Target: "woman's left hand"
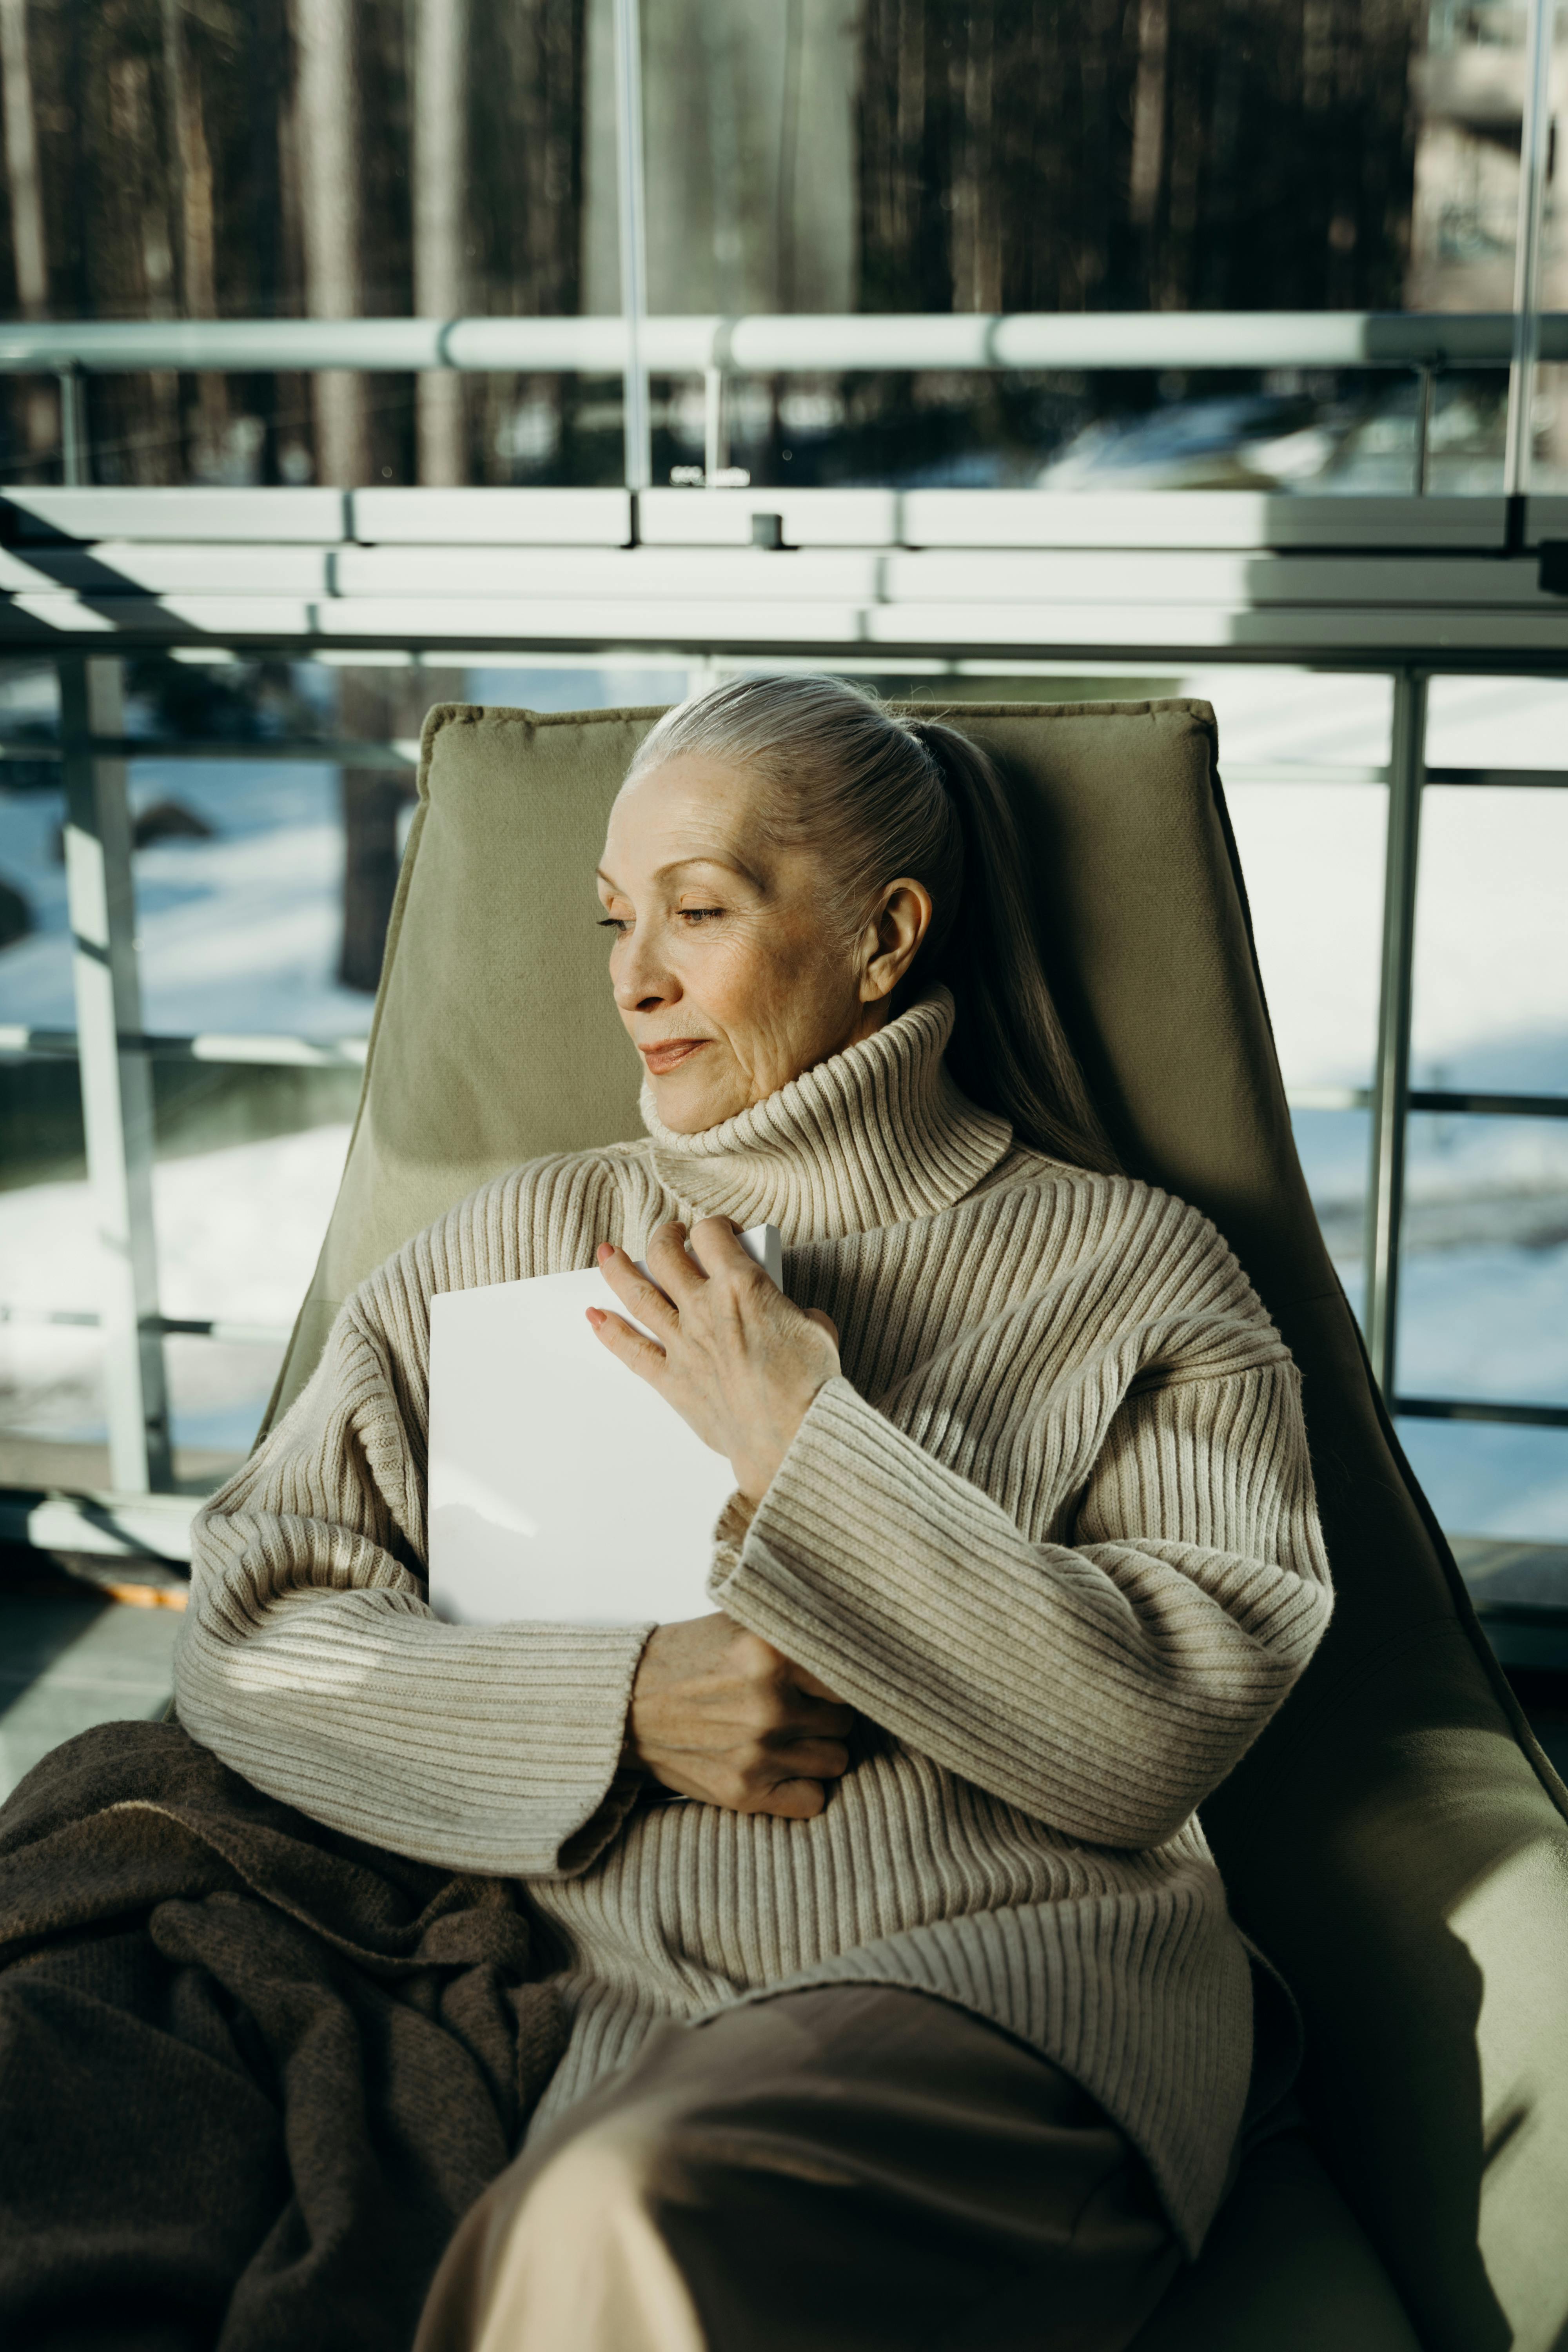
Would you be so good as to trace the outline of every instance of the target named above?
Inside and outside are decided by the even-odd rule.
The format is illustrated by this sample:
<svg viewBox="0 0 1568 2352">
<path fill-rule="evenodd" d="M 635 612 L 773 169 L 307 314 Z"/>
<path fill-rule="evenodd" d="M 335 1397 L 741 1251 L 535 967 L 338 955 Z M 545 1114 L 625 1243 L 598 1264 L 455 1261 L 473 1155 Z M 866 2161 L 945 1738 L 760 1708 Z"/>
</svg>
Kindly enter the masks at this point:
<svg viewBox="0 0 1568 2352">
<path fill-rule="evenodd" d="M 588 1317 L 601 1342 L 663 1396 L 707 1444 L 730 1459 L 739 1490 L 753 1507 L 761 1502 L 816 1393 L 839 1370 L 837 1330 L 826 1313 L 795 1307 L 742 1249 L 731 1220 L 713 1216 L 687 1230 L 676 1221 L 658 1227 L 648 1246 L 649 1281 L 621 1248 L 603 1244 L 596 1254 L 600 1268 L 616 1297 L 656 1338 L 650 1340 L 617 1315 L 590 1308 Z"/>
</svg>

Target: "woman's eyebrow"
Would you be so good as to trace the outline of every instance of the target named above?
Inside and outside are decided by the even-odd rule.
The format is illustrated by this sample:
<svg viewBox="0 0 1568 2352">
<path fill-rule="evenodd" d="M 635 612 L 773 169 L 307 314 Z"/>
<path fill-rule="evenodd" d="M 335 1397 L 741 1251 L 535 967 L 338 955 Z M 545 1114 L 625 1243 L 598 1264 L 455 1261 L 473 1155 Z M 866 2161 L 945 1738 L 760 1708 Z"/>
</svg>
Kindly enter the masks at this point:
<svg viewBox="0 0 1568 2352">
<path fill-rule="evenodd" d="M 656 879 L 664 879 L 690 866 L 708 866 L 736 875 L 755 887 L 762 887 L 761 878 L 738 859 L 733 857 L 696 855 L 672 860 L 656 870 Z"/>
<path fill-rule="evenodd" d="M 737 859 L 702 856 L 693 856 L 669 861 L 656 870 L 653 878 L 661 881 L 691 866 L 704 866 L 732 873 L 760 890 L 764 887 L 762 878 Z M 596 870 L 596 879 L 614 892 L 622 887 L 601 867 Z"/>
</svg>

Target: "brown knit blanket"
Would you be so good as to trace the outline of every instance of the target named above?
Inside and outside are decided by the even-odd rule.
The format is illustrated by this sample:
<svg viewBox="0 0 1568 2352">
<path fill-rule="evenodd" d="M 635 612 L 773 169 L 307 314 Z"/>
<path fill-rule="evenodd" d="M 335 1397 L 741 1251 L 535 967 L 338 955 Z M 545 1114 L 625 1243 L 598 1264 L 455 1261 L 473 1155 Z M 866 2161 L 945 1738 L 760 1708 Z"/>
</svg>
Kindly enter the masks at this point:
<svg viewBox="0 0 1568 2352">
<path fill-rule="evenodd" d="M 459 2216 L 507 2161 L 563 2042 L 554 1994 L 531 1978 L 531 1928 L 511 1883 L 415 1864 L 333 1832 L 258 1793 L 174 1725 L 128 1721 L 90 1730 L 45 1759 L 0 1811 L 0 2339 L 10 2352 L 405 2352 L 437 2260 Z"/>
</svg>

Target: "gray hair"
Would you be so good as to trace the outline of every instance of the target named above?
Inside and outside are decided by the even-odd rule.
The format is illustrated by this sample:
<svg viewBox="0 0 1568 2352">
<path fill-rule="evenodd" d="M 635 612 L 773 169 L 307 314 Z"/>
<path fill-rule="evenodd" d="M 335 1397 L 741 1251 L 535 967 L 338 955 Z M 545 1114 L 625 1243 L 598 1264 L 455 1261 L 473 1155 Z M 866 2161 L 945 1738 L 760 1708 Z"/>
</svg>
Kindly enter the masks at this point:
<svg viewBox="0 0 1568 2352">
<path fill-rule="evenodd" d="M 1109 1172 L 1119 1166 L 1058 1016 L 1047 979 L 1025 886 L 1026 856 L 1014 810 L 990 759 L 954 728 L 894 712 L 860 688 L 833 677 L 737 677 L 666 712 L 637 750 L 627 780 L 679 754 L 710 755 L 755 769 L 772 788 L 764 820 L 774 840 L 810 843 L 837 881 L 837 913 L 847 930 L 857 929 L 886 884 L 903 876 L 921 883 L 932 898 L 933 918 L 910 980 L 916 988 L 941 982 L 952 989 L 957 1014 L 947 1063 L 971 1100 L 1009 1119 L 1021 1143 L 1081 1167 Z"/>
</svg>

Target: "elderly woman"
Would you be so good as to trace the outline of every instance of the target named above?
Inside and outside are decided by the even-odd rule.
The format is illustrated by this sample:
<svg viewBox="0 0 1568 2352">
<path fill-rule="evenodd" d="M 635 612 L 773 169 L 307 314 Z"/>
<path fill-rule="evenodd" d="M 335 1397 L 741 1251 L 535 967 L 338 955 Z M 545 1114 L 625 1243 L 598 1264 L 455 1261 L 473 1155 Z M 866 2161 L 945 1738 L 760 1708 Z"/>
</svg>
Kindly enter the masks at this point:
<svg viewBox="0 0 1568 2352">
<path fill-rule="evenodd" d="M 1118 1172 L 1054 1015 L 1023 891 L 1021 850 L 996 776 L 957 732 L 898 718 L 843 683 L 806 678 L 736 681 L 672 711 L 647 736 L 614 808 L 598 879 L 616 1004 L 646 1070 L 644 1141 L 531 1163 L 489 1185 L 399 1252 L 345 1306 L 309 1391 L 203 1520 L 176 1690 L 184 1725 L 264 1791 L 394 1853 L 521 1881 L 572 2021 L 570 2043 L 519 2157 L 460 2228 L 426 2310 L 421 2352 L 899 2352 L 914 2344 L 1109 2352 L 1130 2342 L 1220 2203 L 1247 2104 L 1253 2055 L 1252 1971 L 1195 1814 L 1303 1670 L 1331 1608 L 1293 1364 L 1226 1244 L 1194 1210 Z M 708 1616 L 668 1625 L 447 1627 L 428 1612 L 422 1578 L 428 1312 L 437 1292 L 598 1263 L 606 1285 L 598 1339 L 731 1464 L 735 1492 L 715 1531 Z M 784 1292 L 741 1251 L 734 1229 L 769 1220 L 784 1236 Z"/>
</svg>

